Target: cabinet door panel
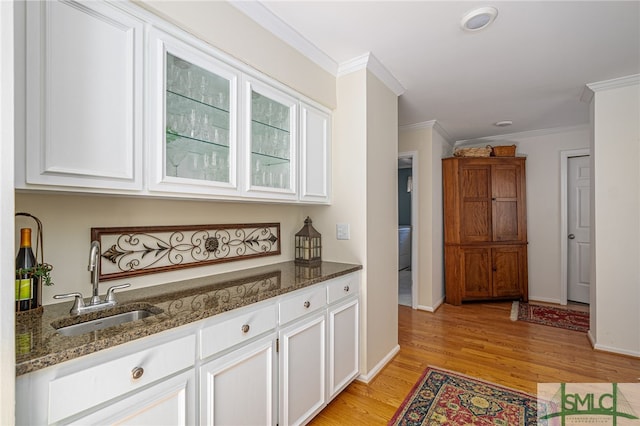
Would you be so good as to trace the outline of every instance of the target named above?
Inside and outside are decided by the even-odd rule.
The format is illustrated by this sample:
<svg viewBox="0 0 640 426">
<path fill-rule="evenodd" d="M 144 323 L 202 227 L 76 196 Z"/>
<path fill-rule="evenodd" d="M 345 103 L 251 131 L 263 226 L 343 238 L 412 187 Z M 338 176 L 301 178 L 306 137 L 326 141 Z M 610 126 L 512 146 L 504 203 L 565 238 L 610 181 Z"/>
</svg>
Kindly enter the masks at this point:
<svg viewBox="0 0 640 426">
<path fill-rule="evenodd" d="M 472 166 L 461 168 L 461 184 L 460 197 L 461 201 L 460 220 L 460 238 L 461 242 L 486 242 L 491 241 L 491 209 L 490 176 L 491 168 L 487 166 L 482 167 Z"/>
<path fill-rule="evenodd" d="M 141 425 L 155 426 L 164 424 L 177 426 L 195 424 L 195 373 L 190 370 L 135 394 L 115 403 L 110 404 L 88 416 L 73 421 L 69 424 L 79 425 L 96 424 Z"/>
<path fill-rule="evenodd" d="M 325 313 L 280 332 L 280 425 L 297 425 L 303 423 L 323 408 L 326 402 L 325 379 L 326 352 L 325 341 Z"/>
<path fill-rule="evenodd" d="M 329 114 L 303 103 L 301 107 L 300 173 L 300 201 L 329 203 L 330 180 L 331 136 L 331 122 Z"/>
<path fill-rule="evenodd" d="M 200 424 L 207 425 L 270 425 L 275 424 L 274 396 L 274 368 L 275 364 L 274 353 L 275 333 L 268 337 L 206 364 L 201 367 L 200 383 L 201 391 L 201 413 Z"/>
<path fill-rule="evenodd" d="M 123 189 L 142 189 L 142 96 L 143 59 L 140 53 L 143 46 L 143 23 L 132 16 L 106 3 L 90 2 L 83 3 L 47 1 L 43 2 L 27 2 L 27 52 L 26 183 L 96 188 Z"/>
<path fill-rule="evenodd" d="M 481 298 L 491 296 L 491 269 L 490 248 L 463 248 L 461 260 L 462 262 L 463 291 L 463 298 Z"/>
<path fill-rule="evenodd" d="M 358 335 L 359 324 L 358 317 L 358 300 L 356 299 L 344 305 L 329 310 L 329 316 L 329 399 L 333 398 L 338 393 L 354 378 L 358 375 L 359 371 L 358 364 L 359 359 L 358 346 L 359 342 Z"/>
<path fill-rule="evenodd" d="M 491 178 L 492 186 L 493 208 L 492 216 L 493 224 L 493 241 L 522 241 L 523 235 L 519 207 L 522 203 L 520 181 L 521 177 L 521 168 L 517 165 L 501 165 L 493 165 Z"/>
<path fill-rule="evenodd" d="M 521 294 L 520 287 L 519 272 L 523 266 L 520 263 L 520 249 L 517 247 L 502 247 L 493 249 L 493 261 L 494 265 L 493 280 L 493 296 L 498 297 L 518 296 Z"/>
<path fill-rule="evenodd" d="M 246 107 L 245 128 L 245 136 L 248 150 L 245 156 L 245 176 L 247 189 L 252 196 L 288 199 L 295 199 L 297 195 L 297 149 L 298 139 L 297 135 L 298 105 L 297 100 L 285 93 L 258 81 L 247 78 L 245 82 L 245 103 Z"/>
<path fill-rule="evenodd" d="M 227 196 L 237 196 L 238 178 L 238 159 L 239 153 L 237 116 L 239 72 L 186 41 L 154 27 L 149 32 L 149 69 L 147 74 L 149 83 L 148 103 L 151 111 L 148 115 L 149 165 L 149 189 L 156 191 Z"/>
<path fill-rule="evenodd" d="M 494 241 L 519 241 L 518 201 L 514 200 L 496 200 L 493 204 L 493 217 L 494 221 L 493 230 Z"/>
</svg>

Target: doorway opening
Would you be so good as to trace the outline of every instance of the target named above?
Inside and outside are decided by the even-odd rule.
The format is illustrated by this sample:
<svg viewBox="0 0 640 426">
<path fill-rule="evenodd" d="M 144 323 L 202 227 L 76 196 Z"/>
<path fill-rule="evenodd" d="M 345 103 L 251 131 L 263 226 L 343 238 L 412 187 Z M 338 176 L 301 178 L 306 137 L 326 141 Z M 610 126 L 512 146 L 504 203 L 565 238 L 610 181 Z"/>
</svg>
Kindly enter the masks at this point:
<svg viewBox="0 0 640 426">
<path fill-rule="evenodd" d="M 416 153 L 400 153 L 398 159 L 398 286 L 398 304 L 416 308 L 417 294 L 417 266 L 416 262 L 417 242 L 417 174 Z"/>
<path fill-rule="evenodd" d="M 565 305 L 570 302 L 576 302 L 582 304 L 590 304 L 590 263 L 591 258 L 590 239 L 591 169 L 590 151 L 586 149 L 561 151 L 561 271 L 562 275 L 561 288 L 561 304 Z"/>
</svg>

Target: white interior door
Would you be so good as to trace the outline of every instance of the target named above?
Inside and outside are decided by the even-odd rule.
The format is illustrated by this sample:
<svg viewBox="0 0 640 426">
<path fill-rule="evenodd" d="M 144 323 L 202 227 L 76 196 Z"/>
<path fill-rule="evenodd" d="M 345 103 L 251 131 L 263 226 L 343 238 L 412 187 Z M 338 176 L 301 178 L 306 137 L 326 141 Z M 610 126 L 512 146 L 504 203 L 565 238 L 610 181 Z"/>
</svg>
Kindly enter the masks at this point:
<svg viewBox="0 0 640 426">
<path fill-rule="evenodd" d="M 568 189 L 568 204 L 567 208 L 568 218 L 568 242 L 567 246 L 568 254 L 568 284 L 567 295 L 568 300 L 584 303 L 589 303 L 590 269 L 590 180 L 591 172 L 589 155 L 588 156 L 570 157 L 568 161 L 568 175 L 567 179 Z"/>
</svg>

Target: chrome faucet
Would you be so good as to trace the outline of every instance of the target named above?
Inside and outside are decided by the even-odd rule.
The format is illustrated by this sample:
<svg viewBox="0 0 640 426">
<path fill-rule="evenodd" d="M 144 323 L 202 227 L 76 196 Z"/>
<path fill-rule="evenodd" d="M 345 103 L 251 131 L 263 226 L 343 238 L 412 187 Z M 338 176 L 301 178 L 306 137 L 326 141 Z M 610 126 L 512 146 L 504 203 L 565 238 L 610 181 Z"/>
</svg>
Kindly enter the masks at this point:
<svg viewBox="0 0 640 426">
<path fill-rule="evenodd" d="M 99 283 L 100 261 L 100 243 L 94 240 L 91 243 L 89 258 L 88 271 L 92 272 L 91 273 L 91 281 L 93 293 L 90 303 L 92 305 L 99 304 L 101 300 L 99 296 Z"/>
<path fill-rule="evenodd" d="M 115 290 L 130 287 L 129 283 L 122 284 L 110 287 L 107 292 L 104 299 L 100 299 L 99 292 L 100 252 L 100 243 L 92 240 L 90 249 L 88 269 L 91 273 L 92 296 L 87 306 L 85 303 L 82 294 L 77 292 L 65 294 L 53 295 L 54 299 L 60 299 L 74 297 L 75 301 L 70 311 L 71 315 L 78 315 L 82 313 L 96 311 L 108 308 L 116 305 Z"/>
</svg>

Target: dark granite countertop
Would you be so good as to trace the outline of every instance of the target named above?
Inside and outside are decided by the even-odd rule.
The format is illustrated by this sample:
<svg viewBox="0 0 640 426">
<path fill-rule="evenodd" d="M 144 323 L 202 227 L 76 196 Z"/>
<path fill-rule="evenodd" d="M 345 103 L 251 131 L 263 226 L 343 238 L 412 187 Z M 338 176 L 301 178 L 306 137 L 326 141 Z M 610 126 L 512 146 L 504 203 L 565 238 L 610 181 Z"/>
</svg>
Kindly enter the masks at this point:
<svg viewBox="0 0 640 426">
<path fill-rule="evenodd" d="M 292 261 L 194 279 L 117 293 L 118 306 L 106 310 L 73 317 L 69 314 L 72 302 L 47 305 L 40 309 L 16 315 L 16 375 L 18 376 L 101 350 L 213 316 L 217 314 L 245 306 L 362 269 L 361 265 L 324 262 L 318 267 L 313 269 L 297 266 Z M 147 309 L 160 313 L 140 320 L 76 336 L 61 336 L 51 324 L 58 326 L 68 325 L 135 309 Z"/>
</svg>

